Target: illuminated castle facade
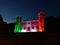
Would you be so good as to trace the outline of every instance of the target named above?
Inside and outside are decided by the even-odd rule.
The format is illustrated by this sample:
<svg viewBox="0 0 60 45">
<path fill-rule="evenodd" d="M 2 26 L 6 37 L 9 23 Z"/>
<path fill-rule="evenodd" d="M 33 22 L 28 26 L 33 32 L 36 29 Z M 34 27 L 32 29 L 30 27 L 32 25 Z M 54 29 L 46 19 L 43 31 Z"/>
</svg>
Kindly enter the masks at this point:
<svg viewBox="0 0 60 45">
<path fill-rule="evenodd" d="M 16 20 L 15 29 L 14 27 L 14 32 L 44 32 L 44 17 L 45 13 L 43 12 L 38 12 L 38 19 L 36 20 L 27 21 L 21 22 L 21 17 L 17 17 Z"/>
</svg>

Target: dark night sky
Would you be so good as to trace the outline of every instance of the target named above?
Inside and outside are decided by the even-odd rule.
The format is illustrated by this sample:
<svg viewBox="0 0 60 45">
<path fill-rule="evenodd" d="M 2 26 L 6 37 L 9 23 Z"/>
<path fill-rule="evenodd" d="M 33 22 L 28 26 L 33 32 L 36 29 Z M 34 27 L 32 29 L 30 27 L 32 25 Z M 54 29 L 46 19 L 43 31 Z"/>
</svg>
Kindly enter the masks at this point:
<svg viewBox="0 0 60 45">
<path fill-rule="evenodd" d="M 37 12 L 40 11 L 45 11 L 46 15 L 45 13 L 45 17 L 52 16 L 59 17 L 60 15 L 59 11 L 60 13 L 60 1 L 58 0 L 0 0 L 0 13 L 2 14 L 4 21 L 9 22 L 7 23 L 14 22 L 17 15 L 20 16 L 22 16 L 22 19 L 25 20 L 37 19 Z"/>
</svg>

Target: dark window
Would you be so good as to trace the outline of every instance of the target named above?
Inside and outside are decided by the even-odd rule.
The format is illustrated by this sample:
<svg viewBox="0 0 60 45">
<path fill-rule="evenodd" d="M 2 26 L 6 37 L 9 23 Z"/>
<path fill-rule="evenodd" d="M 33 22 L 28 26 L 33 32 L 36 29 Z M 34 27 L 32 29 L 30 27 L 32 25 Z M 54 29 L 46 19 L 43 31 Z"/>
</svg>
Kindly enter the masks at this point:
<svg viewBox="0 0 60 45">
<path fill-rule="evenodd" d="M 40 27 L 36 26 L 37 29 L 40 29 L 38 28 Z"/>
<path fill-rule="evenodd" d="M 28 27 L 28 31 L 30 31 L 30 27 Z"/>
<path fill-rule="evenodd" d="M 40 22 L 42 22 L 42 17 L 40 17 Z"/>
<path fill-rule="evenodd" d="M 34 27 L 31 28 L 34 29 Z"/>
<path fill-rule="evenodd" d="M 29 22 L 28 24 L 30 24 Z"/>
<path fill-rule="evenodd" d="M 41 16 L 44 16 L 44 13 L 40 13 Z"/>
<path fill-rule="evenodd" d="M 42 29 L 44 26 L 41 26 Z"/>
<path fill-rule="evenodd" d="M 32 22 L 33 25 L 35 22 Z"/>
<path fill-rule="evenodd" d="M 17 16 L 16 19 L 19 19 L 19 16 Z"/>
<path fill-rule="evenodd" d="M 43 16 L 45 14 L 39 14 Z"/>
<path fill-rule="evenodd" d="M 35 24 L 38 24 L 38 22 L 35 22 Z"/>
<path fill-rule="evenodd" d="M 25 27 L 24 30 L 26 29 Z"/>
</svg>

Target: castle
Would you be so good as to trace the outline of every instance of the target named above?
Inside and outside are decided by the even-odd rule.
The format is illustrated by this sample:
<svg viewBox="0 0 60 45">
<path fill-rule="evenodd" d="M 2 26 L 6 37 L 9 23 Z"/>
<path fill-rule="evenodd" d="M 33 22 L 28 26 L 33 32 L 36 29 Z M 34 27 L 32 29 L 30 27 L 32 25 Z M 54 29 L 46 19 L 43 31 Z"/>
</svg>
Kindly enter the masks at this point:
<svg viewBox="0 0 60 45">
<path fill-rule="evenodd" d="M 36 20 L 24 21 L 22 23 L 22 18 L 18 16 L 16 17 L 16 21 L 15 25 L 14 32 L 18 32 L 16 33 L 21 32 L 44 32 L 44 17 L 45 13 L 43 12 L 38 12 L 38 19 Z"/>
</svg>

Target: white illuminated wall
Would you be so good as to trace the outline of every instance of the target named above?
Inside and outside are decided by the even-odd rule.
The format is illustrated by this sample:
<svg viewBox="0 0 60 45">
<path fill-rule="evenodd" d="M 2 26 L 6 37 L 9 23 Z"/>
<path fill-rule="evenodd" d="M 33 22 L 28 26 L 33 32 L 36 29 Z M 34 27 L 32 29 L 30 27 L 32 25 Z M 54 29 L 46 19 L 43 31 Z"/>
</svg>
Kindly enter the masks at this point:
<svg viewBox="0 0 60 45">
<path fill-rule="evenodd" d="M 38 23 L 37 22 L 39 21 L 35 20 L 31 20 L 33 21 L 26 21 L 23 23 L 22 24 L 22 32 L 37 32 L 37 28 L 36 27 Z"/>
</svg>

